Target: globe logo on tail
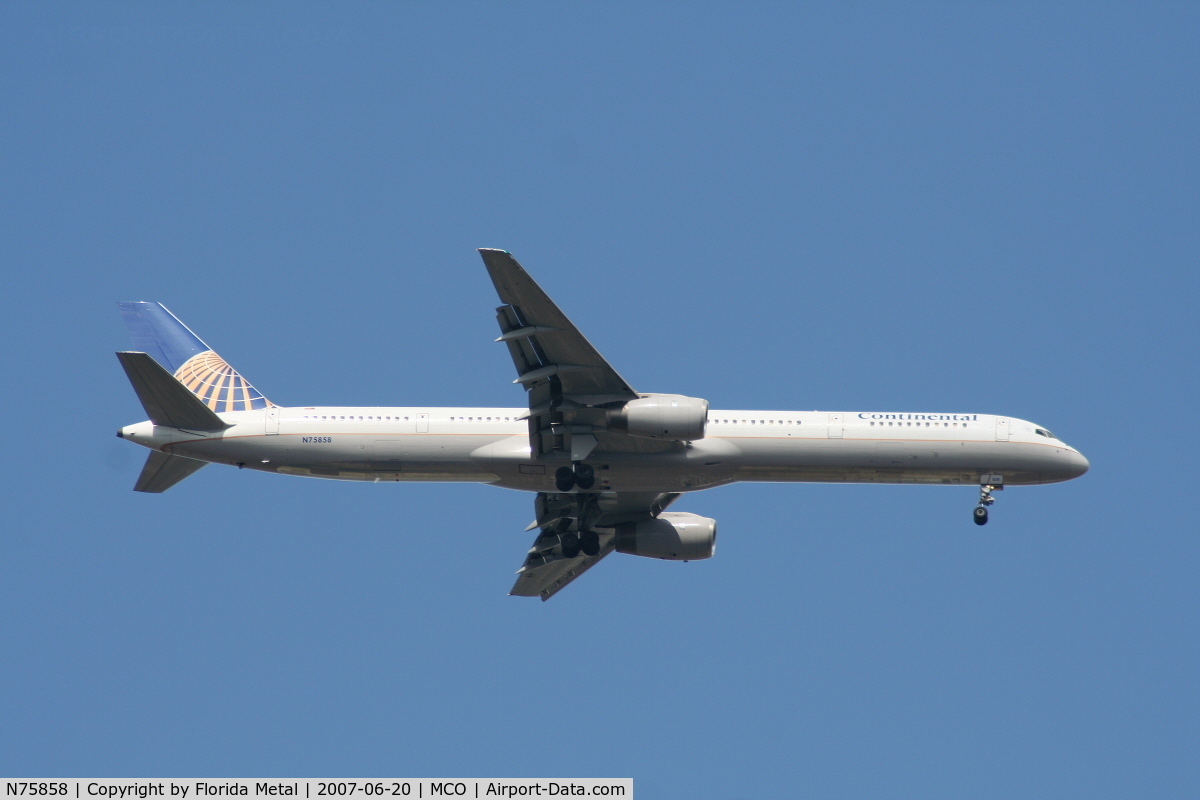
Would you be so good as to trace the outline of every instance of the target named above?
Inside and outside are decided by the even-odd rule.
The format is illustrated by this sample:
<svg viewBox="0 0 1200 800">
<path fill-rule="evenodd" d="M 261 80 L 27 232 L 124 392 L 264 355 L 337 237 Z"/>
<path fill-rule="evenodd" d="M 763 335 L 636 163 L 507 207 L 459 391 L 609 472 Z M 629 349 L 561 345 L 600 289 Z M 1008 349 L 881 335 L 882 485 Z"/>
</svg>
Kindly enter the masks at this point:
<svg viewBox="0 0 1200 800">
<path fill-rule="evenodd" d="M 206 350 L 191 357 L 175 372 L 174 377 L 194 393 L 212 410 L 218 412 L 245 411 L 265 408 L 273 405 L 214 351 Z"/>
</svg>

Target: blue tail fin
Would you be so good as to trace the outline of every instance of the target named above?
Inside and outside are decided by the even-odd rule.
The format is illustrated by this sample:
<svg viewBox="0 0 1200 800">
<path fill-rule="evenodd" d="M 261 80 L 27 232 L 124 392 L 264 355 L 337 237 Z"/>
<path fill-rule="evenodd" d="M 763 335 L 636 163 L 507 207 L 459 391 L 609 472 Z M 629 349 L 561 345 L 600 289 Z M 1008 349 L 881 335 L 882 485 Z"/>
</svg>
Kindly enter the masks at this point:
<svg viewBox="0 0 1200 800">
<path fill-rule="evenodd" d="M 221 412 L 260 409 L 275 405 L 269 401 L 160 303 L 121 301 L 118 305 L 131 336 L 135 350 L 146 352 L 203 401 L 211 410 Z"/>
</svg>

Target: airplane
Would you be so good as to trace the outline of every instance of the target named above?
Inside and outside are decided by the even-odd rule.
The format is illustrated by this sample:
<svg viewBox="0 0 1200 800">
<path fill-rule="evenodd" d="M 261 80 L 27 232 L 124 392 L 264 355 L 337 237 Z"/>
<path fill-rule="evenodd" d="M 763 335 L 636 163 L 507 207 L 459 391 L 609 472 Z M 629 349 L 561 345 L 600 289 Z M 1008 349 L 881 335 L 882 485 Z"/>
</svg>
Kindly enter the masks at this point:
<svg viewBox="0 0 1200 800">
<path fill-rule="evenodd" d="M 151 449 L 134 491 L 162 493 L 210 463 L 303 477 L 377 482 L 468 481 L 536 493 L 534 522 L 525 530 L 538 532 L 509 594 L 548 599 L 612 552 L 677 561 L 706 559 L 714 555 L 717 525 L 713 519 L 667 509 L 684 494 L 742 481 L 961 485 L 978 486 L 980 494 L 972 515 L 976 525 L 986 524 L 995 492 L 1010 486 L 1055 483 L 1079 477 L 1089 470 L 1087 458 L 1043 427 L 1018 418 L 971 413 L 823 412 L 712 409 L 703 398 L 636 391 L 616 372 L 506 250 L 478 250 L 502 303 L 496 314 L 500 333 L 529 402 L 521 408 L 433 407 L 282 407 L 272 403 L 160 303 L 119 302 L 136 350 L 116 353 L 149 419 L 120 429 L 116 435 Z"/>
</svg>

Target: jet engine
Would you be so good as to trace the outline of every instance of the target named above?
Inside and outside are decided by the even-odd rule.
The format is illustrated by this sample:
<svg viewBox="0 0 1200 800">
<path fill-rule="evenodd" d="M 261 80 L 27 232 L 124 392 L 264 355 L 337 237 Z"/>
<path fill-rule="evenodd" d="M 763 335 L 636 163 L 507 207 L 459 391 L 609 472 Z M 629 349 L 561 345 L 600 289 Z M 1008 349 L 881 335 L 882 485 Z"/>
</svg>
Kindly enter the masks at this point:
<svg viewBox="0 0 1200 800">
<path fill-rule="evenodd" d="M 625 432 L 632 436 L 682 441 L 704 438 L 709 405 L 706 400 L 679 395 L 661 394 L 650 394 L 627 402 L 620 408 L 609 411 L 607 421 L 609 429 Z"/>
<path fill-rule="evenodd" d="M 670 560 L 697 560 L 711 558 L 715 552 L 716 520 L 684 512 L 665 512 L 653 519 L 622 523 L 616 526 L 615 549 L 619 552 L 633 555 Z"/>
</svg>

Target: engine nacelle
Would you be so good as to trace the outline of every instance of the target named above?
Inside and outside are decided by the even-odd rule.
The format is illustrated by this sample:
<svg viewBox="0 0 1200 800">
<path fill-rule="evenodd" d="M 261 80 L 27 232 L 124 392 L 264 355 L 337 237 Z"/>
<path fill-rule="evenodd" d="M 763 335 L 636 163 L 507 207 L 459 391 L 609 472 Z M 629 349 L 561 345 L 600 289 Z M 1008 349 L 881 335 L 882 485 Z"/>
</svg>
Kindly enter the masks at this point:
<svg viewBox="0 0 1200 800">
<path fill-rule="evenodd" d="M 625 432 L 633 436 L 682 441 L 704 439 L 709 405 L 706 400 L 679 395 L 653 394 L 628 401 L 622 408 L 609 411 L 607 423 L 610 429 Z"/>
<path fill-rule="evenodd" d="M 616 526 L 615 550 L 632 555 L 670 560 L 700 560 L 712 557 L 715 551 L 716 520 L 684 512 L 664 512 L 654 519 L 622 523 Z"/>
</svg>

